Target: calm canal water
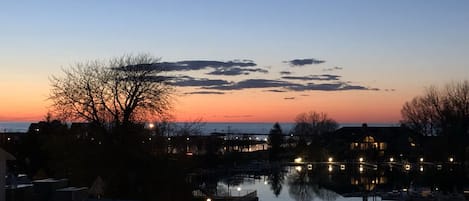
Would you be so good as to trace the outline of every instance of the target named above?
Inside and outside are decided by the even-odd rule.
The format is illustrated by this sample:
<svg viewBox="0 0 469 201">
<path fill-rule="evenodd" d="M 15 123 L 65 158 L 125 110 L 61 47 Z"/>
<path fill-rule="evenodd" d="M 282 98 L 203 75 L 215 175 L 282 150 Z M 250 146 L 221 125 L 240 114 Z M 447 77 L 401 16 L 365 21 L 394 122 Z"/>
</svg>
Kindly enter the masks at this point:
<svg viewBox="0 0 469 201">
<path fill-rule="evenodd" d="M 246 174 L 239 174 L 220 179 L 217 184 L 218 193 L 225 194 L 229 193 L 234 196 L 246 194 L 255 190 L 260 201 L 343 201 L 362 201 L 364 196 L 371 200 L 397 200 L 413 196 L 425 200 L 434 200 L 438 197 L 443 197 L 447 200 L 464 200 L 463 191 L 467 189 L 468 180 L 464 170 L 460 165 L 412 164 L 411 169 L 407 170 L 402 166 L 397 165 L 381 164 L 376 167 L 370 166 L 360 166 L 356 164 L 348 164 L 342 171 L 340 165 L 317 164 L 312 166 L 289 166 L 260 175 Z"/>
</svg>

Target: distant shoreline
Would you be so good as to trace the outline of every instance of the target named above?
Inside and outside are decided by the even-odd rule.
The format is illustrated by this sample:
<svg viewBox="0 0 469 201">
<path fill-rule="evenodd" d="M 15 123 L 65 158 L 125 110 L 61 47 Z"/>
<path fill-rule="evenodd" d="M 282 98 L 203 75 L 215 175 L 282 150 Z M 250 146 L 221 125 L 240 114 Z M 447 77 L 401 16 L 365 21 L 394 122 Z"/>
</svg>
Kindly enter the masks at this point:
<svg viewBox="0 0 469 201">
<path fill-rule="evenodd" d="M 207 134 L 214 132 L 222 132 L 255 133 L 260 133 L 265 134 L 269 132 L 275 122 L 201 122 L 205 125 L 202 126 L 202 133 Z M 27 132 L 30 124 L 36 122 L 14 122 L 2 121 L 0 124 L 0 133 L 5 132 Z M 279 122 L 284 132 L 288 133 L 294 127 L 294 123 L 288 122 Z M 401 125 L 398 123 L 367 123 L 368 126 L 372 127 L 376 126 L 397 127 Z M 360 126 L 364 123 L 339 123 L 339 127 L 353 127 Z M 190 122 L 175 122 L 180 125 L 186 123 L 192 123 Z"/>
</svg>

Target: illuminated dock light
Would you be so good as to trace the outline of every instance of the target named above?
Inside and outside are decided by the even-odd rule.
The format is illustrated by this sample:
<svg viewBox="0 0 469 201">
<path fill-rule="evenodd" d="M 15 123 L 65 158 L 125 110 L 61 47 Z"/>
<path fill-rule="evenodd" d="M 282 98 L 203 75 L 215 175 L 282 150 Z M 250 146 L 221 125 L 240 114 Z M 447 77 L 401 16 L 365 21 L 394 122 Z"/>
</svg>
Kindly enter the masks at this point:
<svg viewBox="0 0 469 201">
<path fill-rule="evenodd" d="M 422 156 L 419 160 L 420 162 L 424 162 L 424 158 Z"/>
<path fill-rule="evenodd" d="M 450 157 L 449 160 L 449 162 L 452 162 L 450 163 L 454 162 L 454 158 L 452 157 Z"/>
<path fill-rule="evenodd" d="M 340 165 L 340 170 L 345 170 L 346 166 L 343 164 Z"/>
<path fill-rule="evenodd" d="M 156 126 L 152 123 L 149 123 L 148 126 L 151 130 L 152 129 Z"/>
<path fill-rule="evenodd" d="M 392 156 L 390 159 L 389 157 L 389 162 L 394 162 L 394 158 Z"/>
<path fill-rule="evenodd" d="M 410 164 L 406 164 L 404 167 L 405 170 L 408 171 L 411 169 L 411 165 Z"/>
<path fill-rule="evenodd" d="M 363 162 L 364 160 L 363 156 L 362 158 L 361 156 L 359 159 L 359 162 Z"/>
<path fill-rule="evenodd" d="M 331 157 L 329 157 L 328 160 L 329 163 L 333 162 L 333 158 Z"/>
<path fill-rule="evenodd" d="M 308 170 L 312 170 L 313 168 L 312 164 L 308 164 L 307 167 Z"/>
</svg>

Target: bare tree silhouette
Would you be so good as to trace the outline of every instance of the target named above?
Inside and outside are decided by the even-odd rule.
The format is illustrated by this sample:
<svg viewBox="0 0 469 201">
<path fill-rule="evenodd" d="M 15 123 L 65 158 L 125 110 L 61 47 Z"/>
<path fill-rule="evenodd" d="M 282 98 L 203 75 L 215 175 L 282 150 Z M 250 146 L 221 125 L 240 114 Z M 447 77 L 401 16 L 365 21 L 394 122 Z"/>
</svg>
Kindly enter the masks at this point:
<svg viewBox="0 0 469 201">
<path fill-rule="evenodd" d="M 443 88 L 432 86 L 427 89 L 424 95 L 415 97 L 410 102 L 406 102 L 401 110 L 401 113 L 403 118 L 402 123 L 406 126 L 418 132 L 423 135 L 454 135 L 465 136 L 469 134 L 469 81 L 465 81 L 448 84 Z"/>
<path fill-rule="evenodd" d="M 159 115 L 165 115 L 170 108 L 171 93 L 173 88 L 169 85 L 165 83 L 164 76 L 158 76 L 163 71 L 158 65 L 159 60 L 147 54 L 134 55 L 127 55 L 110 59 L 107 61 L 91 61 L 83 63 L 78 63 L 63 71 L 64 75 L 60 76 L 54 76 L 50 79 L 52 88 L 49 98 L 52 100 L 53 111 L 59 116 L 67 120 L 83 120 L 104 128 L 109 127 L 117 127 L 126 126 Z"/>
</svg>

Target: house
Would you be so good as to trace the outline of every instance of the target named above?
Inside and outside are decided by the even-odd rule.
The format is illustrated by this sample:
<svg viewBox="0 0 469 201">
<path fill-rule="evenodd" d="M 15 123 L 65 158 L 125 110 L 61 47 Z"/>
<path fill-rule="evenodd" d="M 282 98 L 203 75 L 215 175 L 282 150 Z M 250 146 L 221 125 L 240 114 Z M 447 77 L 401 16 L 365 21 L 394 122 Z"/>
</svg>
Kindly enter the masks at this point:
<svg viewBox="0 0 469 201">
<path fill-rule="evenodd" d="M 342 158 L 345 160 L 354 160 L 361 157 L 365 160 L 378 161 L 384 161 L 392 158 L 404 160 L 414 160 L 421 153 L 420 144 L 420 136 L 409 129 L 404 127 L 369 127 L 365 124 L 360 127 L 342 127 L 330 135 L 328 147 L 331 153 L 337 154 L 336 158 Z"/>
</svg>

